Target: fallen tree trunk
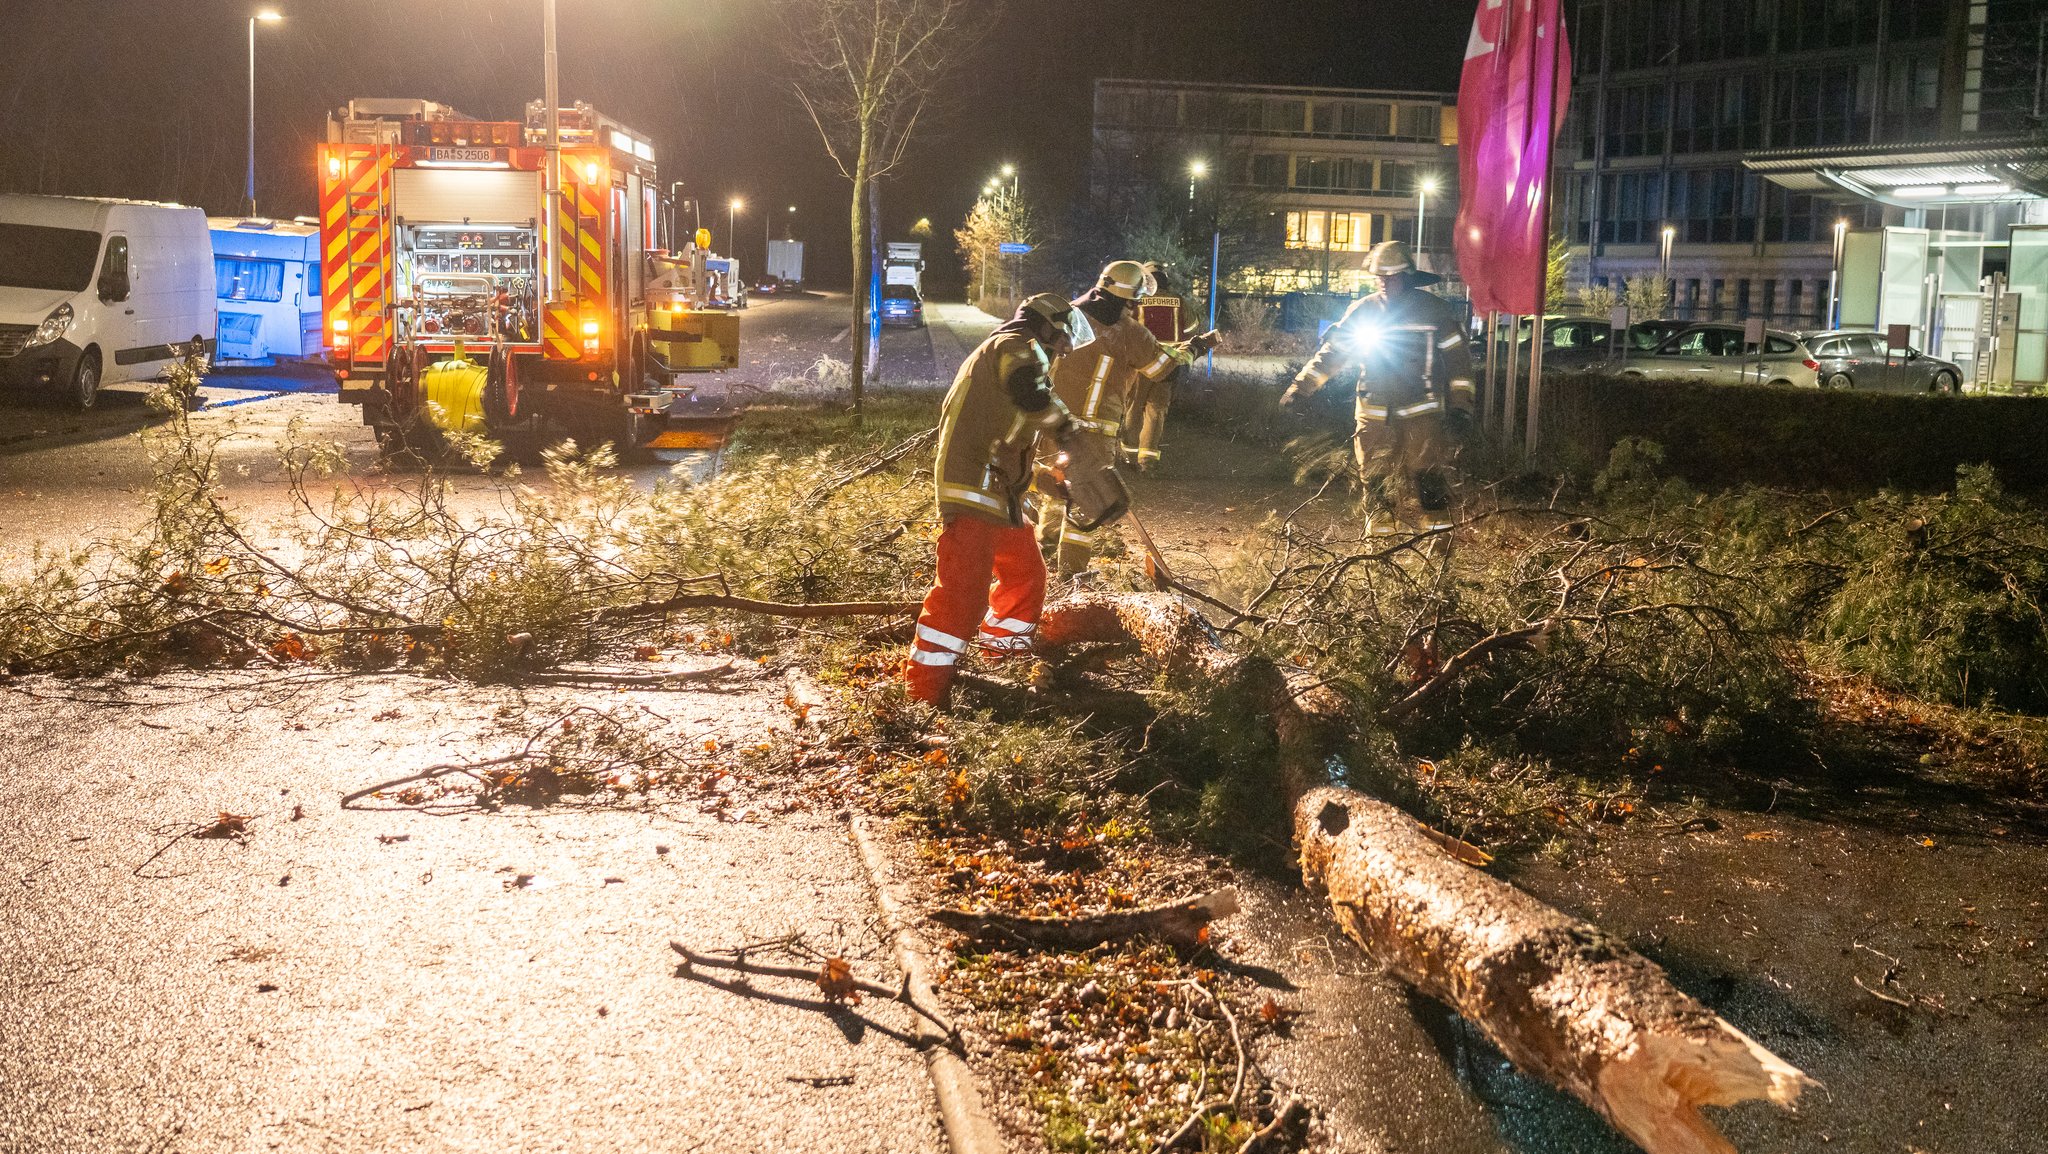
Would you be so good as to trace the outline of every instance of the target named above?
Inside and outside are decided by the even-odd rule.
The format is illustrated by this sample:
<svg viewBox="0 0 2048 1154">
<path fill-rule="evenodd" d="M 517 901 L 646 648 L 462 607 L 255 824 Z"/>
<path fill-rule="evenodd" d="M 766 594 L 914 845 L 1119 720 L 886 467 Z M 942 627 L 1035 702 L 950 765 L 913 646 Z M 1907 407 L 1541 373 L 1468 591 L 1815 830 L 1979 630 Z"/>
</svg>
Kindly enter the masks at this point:
<svg viewBox="0 0 2048 1154">
<path fill-rule="evenodd" d="M 1039 627 L 1038 647 L 1051 653 L 1082 643 L 1131 643 L 1169 673 L 1237 694 L 1271 718 L 1278 749 L 1279 774 L 1290 804 L 1324 776 L 1327 757 L 1349 727 L 1349 702 L 1342 694 L 1305 671 L 1280 665 L 1263 656 L 1239 654 L 1228 650 L 1205 621 L 1178 598 L 1164 593 L 1086 593 L 1065 598 L 1045 608 Z"/>
<path fill-rule="evenodd" d="M 1459 861 L 1431 832 L 1394 807 L 1348 790 L 1322 788 L 1303 796 L 1294 812 L 1304 880 L 1327 891 L 1339 926 L 1390 972 L 1463 1015 L 1522 1070 L 1543 1077 L 1584 1101 L 1650 1154 L 1734 1154 L 1735 1149 L 1697 1109 L 1763 1097 L 1789 1109 L 1812 1080 L 1675 987 L 1656 965 L 1599 930 Z"/>
<path fill-rule="evenodd" d="M 929 915 L 932 920 L 957 931 L 977 937 L 998 937 L 1059 949 L 1082 949 L 1143 934 L 1155 935 L 1178 946 L 1192 948 L 1205 942 L 1209 922 L 1238 912 L 1240 905 L 1234 890 L 1225 889 L 1195 898 L 1140 909 L 1077 917 L 1032 917 L 940 909 Z"/>
</svg>

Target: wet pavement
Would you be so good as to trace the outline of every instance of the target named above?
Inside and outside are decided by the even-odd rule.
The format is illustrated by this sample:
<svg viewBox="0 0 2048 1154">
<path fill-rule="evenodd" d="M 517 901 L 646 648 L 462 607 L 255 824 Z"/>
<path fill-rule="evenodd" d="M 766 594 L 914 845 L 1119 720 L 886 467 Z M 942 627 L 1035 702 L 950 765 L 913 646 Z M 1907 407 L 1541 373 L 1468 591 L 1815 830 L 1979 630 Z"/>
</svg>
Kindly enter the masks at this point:
<svg viewBox="0 0 2048 1154">
<path fill-rule="evenodd" d="M 504 752 L 523 728 L 558 716 L 563 695 L 457 686 L 411 678 L 224 675 L 85 685 L 26 680 L 0 688 L 0 735 L 10 786 L 0 798 L 0 1039 L 0 1149 L 25 1152 L 346 1150 L 467 1151 L 936 1151 L 942 1147 L 922 1057 L 888 1035 L 910 1024 L 891 1003 L 822 1014 L 677 978 L 671 937 L 708 950 L 795 932 L 848 957 L 862 977 L 893 983 L 889 952 L 874 931 L 874 898 L 839 819 L 799 808 L 770 815 L 751 800 L 709 811 L 691 798 L 426 814 L 371 800 L 343 810 L 343 793 L 437 763 Z M 604 704 L 658 710 L 685 750 L 712 739 L 729 748 L 783 725 L 782 682 L 765 678 L 724 691 L 605 695 Z M 254 815 L 246 842 L 175 837 L 224 811 Z M 803 997 L 801 985 L 758 982 Z"/>
<path fill-rule="evenodd" d="M 1792 1115 L 1760 1102 L 1712 1113 L 1739 1150 L 1975 1154 L 2033 1154 L 2048 1147 L 2048 808 L 1916 766 L 1911 753 L 1878 749 L 1853 765 L 1789 767 L 1773 779 L 1726 777 L 1684 784 L 1703 804 L 1685 833 L 1641 821 L 1603 831 L 1564 858 L 1505 861 L 1494 869 L 1544 900 L 1611 931 L 1666 968 L 1677 985 L 1822 1083 Z M 1276 1082 L 1314 1098 L 1342 1148 L 1401 1154 L 1621 1154 L 1632 1149 L 1586 1107 L 1513 1070 L 1467 1023 L 1383 975 L 1335 929 L 1321 904 L 1284 876 L 1247 885 L 1247 915 L 1225 924 L 1226 953 L 1296 987 L 1276 996 L 1309 1012 L 1260 1059 Z M 1134 483 L 1137 509 L 1178 574 L 1195 581 L 1222 565 L 1253 525 L 1302 501 L 1278 452 L 1181 425 L 1171 433 L 1162 469 Z"/>
</svg>

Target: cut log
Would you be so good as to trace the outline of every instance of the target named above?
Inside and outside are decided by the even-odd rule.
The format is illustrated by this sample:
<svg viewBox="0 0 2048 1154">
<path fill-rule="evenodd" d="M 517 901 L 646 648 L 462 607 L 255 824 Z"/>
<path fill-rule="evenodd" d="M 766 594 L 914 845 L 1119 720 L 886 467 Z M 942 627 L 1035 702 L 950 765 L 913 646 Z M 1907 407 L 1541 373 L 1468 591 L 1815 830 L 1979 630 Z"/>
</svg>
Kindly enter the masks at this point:
<svg viewBox="0 0 2048 1154">
<path fill-rule="evenodd" d="M 1191 948 L 1205 943 L 1209 922 L 1238 912 L 1240 906 L 1235 890 L 1225 889 L 1195 898 L 1140 909 L 1077 917 L 1029 917 L 942 909 L 929 915 L 934 922 L 978 938 L 1005 938 L 1033 945 L 1063 949 L 1083 949 L 1144 934 L 1154 935 L 1180 947 Z"/>
<path fill-rule="evenodd" d="M 1343 695 L 1304 670 L 1282 666 L 1261 655 L 1235 653 L 1226 648 L 1204 619 L 1173 594 L 1103 593 L 1071 595 L 1047 607 L 1041 618 L 1037 646 L 1052 657 L 1065 648 L 1086 643 L 1131 643 L 1168 673 L 1236 693 L 1270 717 L 1279 752 L 1277 769 L 1290 804 L 1313 784 L 1325 779 L 1326 759 L 1349 729 L 1349 703 Z"/>
<path fill-rule="evenodd" d="M 1603 932 L 1465 864 L 1417 822 L 1393 807 L 1348 790 L 1322 788 L 1304 795 L 1294 812 L 1304 880 L 1327 891 L 1339 927 L 1394 975 L 1461 1014 L 1523 1071 L 1549 1080 L 1589 1105 L 1650 1154 L 1734 1154 L 1735 1148 L 1697 1110 L 1762 1097 L 1789 1109 L 1812 1080 L 1675 987 L 1656 965 Z"/>
</svg>

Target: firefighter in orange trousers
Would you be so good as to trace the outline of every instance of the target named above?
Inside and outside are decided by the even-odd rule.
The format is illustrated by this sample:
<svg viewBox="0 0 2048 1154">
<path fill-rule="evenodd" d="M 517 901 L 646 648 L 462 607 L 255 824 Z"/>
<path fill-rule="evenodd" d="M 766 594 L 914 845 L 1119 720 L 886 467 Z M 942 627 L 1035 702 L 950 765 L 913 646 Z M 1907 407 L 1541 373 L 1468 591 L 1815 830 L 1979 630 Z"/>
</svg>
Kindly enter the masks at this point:
<svg viewBox="0 0 2048 1154">
<path fill-rule="evenodd" d="M 1451 491 L 1442 469 L 1455 454 L 1455 440 L 1446 424 L 1468 419 L 1475 402 L 1474 376 L 1462 318 L 1455 305 L 1423 289 L 1442 279 L 1417 268 L 1405 242 L 1385 241 L 1370 250 L 1366 271 L 1380 281 L 1380 292 L 1357 300 L 1328 332 L 1322 345 L 1279 400 L 1284 409 L 1317 392 L 1346 369 L 1359 368 L 1355 407 L 1354 456 L 1366 497 L 1392 506 L 1393 528 L 1432 529 L 1449 525 Z"/>
<path fill-rule="evenodd" d="M 1016 313 L 968 356 L 943 402 L 935 470 L 937 500 L 944 527 L 936 545 L 937 582 L 923 603 L 904 673 L 912 699 L 947 708 L 958 662 L 968 653 L 971 635 L 983 654 L 999 657 L 1030 650 L 1045 597 L 1047 574 L 1024 504 L 1039 435 L 1060 435 L 1069 424 L 1069 413 L 1051 389 L 1055 360 L 1071 349 L 1073 308 L 1069 302 L 1051 293 L 1025 300 Z"/>
<path fill-rule="evenodd" d="M 1118 260 L 1105 267 L 1094 289 L 1073 302 L 1086 321 L 1073 353 L 1061 359 L 1053 374 L 1055 392 L 1072 414 L 1075 436 L 1104 438 L 1104 459 L 1112 459 L 1130 422 L 1149 418 L 1151 407 L 1138 391 L 1160 386 L 1154 401 L 1163 421 L 1166 382 L 1194 358 L 1186 346 L 1163 344 L 1137 317 L 1134 304 L 1152 292 L 1154 278 L 1136 261 Z M 1067 520 L 1063 504 L 1049 499 L 1041 504 L 1038 535 L 1046 546 L 1057 544 L 1058 570 L 1064 576 L 1085 573 L 1096 549 L 1114 530 L 1106 525 L 1087 532 Z"/>
</svg>

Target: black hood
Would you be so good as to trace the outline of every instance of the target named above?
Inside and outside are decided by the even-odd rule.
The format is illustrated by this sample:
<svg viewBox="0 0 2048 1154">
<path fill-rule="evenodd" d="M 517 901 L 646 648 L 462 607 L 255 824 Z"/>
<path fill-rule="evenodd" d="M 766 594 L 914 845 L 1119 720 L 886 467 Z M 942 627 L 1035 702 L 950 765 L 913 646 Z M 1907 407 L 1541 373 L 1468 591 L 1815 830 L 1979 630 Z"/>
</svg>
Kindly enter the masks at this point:
<svg viewBox="0 0 2048 1154">
<path fill-rule="evenodd" d="M 1073 302 L 1092 322 L 1105 327 L 1112 326 L 1121 320 L 1132 302 L 1098 286 Z"/>
</svg>

